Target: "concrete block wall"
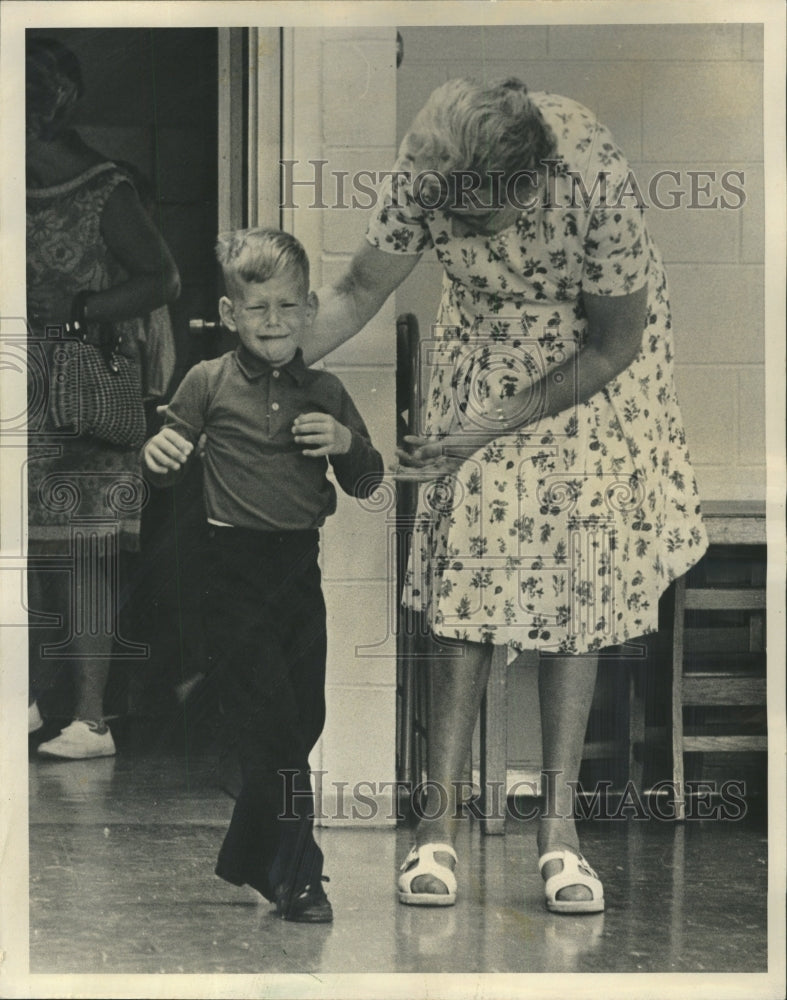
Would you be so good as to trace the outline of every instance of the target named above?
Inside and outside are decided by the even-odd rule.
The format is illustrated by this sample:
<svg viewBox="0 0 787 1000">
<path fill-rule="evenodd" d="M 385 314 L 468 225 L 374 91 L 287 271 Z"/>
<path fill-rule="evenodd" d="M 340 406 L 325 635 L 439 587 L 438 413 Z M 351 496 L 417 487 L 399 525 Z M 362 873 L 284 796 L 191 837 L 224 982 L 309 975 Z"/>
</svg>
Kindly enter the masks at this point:
<svg viewBox="0 0 787 1000">
<path fill-rule="evenodd" d="M 672 211 L 651 207 L 647 214 L 648 224 L 665 257 L 673 309 L 679 398 L 703 499 L 763 498 L 765 494 L 765 440 L 763 279 L 764 239 L 763 138 L 763 29 L 757 24 L 678 24 L 663 25 L 452 27 L 401 27 L 405 56 L 397 75 L 397 137 L 398 141 L 433 87 L 454 76 L 520 76 L 532 91 L 549 90 L 574 98 L 589 107 L 609 127 L 629 159 L 647 199 L 647 183 L 661 170 L 679 171 L 682 206 Z M 416 312 L 423 331 L 433 320 L 440 289 L 440 266 L 428 256 L 398 291 L 397 309 Z M 692 171 L 715 171 L 717 179 L 709 195 L 696 198 L 704 204 L 721 193 L 719 177 L 727 170 L 742 171 L 746 203 L 738 209 L 688 208 Z M 663 203 L 669 203 L 669 179 L 659 185 Z"/>
<path fill-rule="evenodd" d="M 323 736 L 312 757 L 313 770 L 325 772 L 315 780 L 323 824 L 362 822 L 392 826 L 391 792 L 376 794 L 381 783 L 395 779 L 396 682 L 395 638 L 389 626 L 396 569 L 389 555 L 393 522 L 392 491 L 387 491 L 374 509 L 340 493 L 338 510 L 322 532 L 322 567 L 328 615 L 327 722 Z M 285 33 L 283 149 L 285 158 L 296 160 L 292 175 L 292 208 L 285 210 L 283 224 L 302 240 L 311 257 L 313 289 L 336 278 L 365 234 L 369 211 L 349 206 L 350 188 L 344 197 L 335 178 L 340 171 L 387 170 L 394 159 L 396 122 L 395 30 L 390 28 L 296 29 Z M 395 310 L 391 300 L 360 334 L 321 362 L 342 379 L 367 423 L 372 439 L 387 463 L 393 461 L 395 444 Z M 376 808 L 359 802 L 358 794 L 376 800 Z M 316 196 L 315 170 L 319 172 L 321 198 Z M 321 169 L 308 162 L 320 159 L 328 162 Z"/>
</svg>

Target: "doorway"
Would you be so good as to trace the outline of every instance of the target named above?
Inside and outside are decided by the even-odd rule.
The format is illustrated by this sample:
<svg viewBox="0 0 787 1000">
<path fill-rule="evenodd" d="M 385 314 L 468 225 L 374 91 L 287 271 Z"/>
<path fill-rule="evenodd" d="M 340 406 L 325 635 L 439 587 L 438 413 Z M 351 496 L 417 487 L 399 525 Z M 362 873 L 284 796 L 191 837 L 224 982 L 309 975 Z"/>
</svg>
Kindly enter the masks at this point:
<svg viewBox="0 0 787 1000">
<path fill-rule="evenodd" d="M 149 405 L 149 434 L 161 423 L 155 405 L 170 398 L 190 367 L 235 345 L 216 321 L 221 281 L 213 250 L 218 230 L 278 220 L 278 170 L 271 170 L 270 158 L 279 156 L 279 32 L 249 29 L 181 28 L 36 28 L 28 34 L 56 38 L 73 51 L 80 63 L 85 87 L 73 124 L 87 143 L 110 159 L 130 166 L 151 182 L 154 220 L 175 258 L 181 277 L 181 297 L 169 307 L 177 362 L 165 396 Z M 121 635 L 133 642 L 147 644 L 148 656 L 113 663 L 104 709 L 121 731 L 134 719 L 158 722 L 162 738 L 179 704 L 176 692 L 205 669 L 199 605 L 200 553 L 204 519 L 199 465 L 195 463 L 175 489 L 152 492 L 143 514 L 141 552 L 127 558 L 121 594 Z M 41 708 L 52 719 L 69 716 L 69 670 L 58 670 Z M 258 168 L 260 150 L 266 159 Z"/>
</svg>

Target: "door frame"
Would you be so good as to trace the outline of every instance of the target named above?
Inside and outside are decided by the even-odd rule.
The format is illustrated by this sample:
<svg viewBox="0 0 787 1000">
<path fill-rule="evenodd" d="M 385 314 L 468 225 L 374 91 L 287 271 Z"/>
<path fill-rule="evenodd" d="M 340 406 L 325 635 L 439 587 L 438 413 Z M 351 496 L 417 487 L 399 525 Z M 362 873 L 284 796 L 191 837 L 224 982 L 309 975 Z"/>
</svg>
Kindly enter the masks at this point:
<svg viewBox="0 0 787 1000">
<path fill-rule="evenodd" d="M 282 85 L 282 31 L 278 28 L 218 28 L 218 231 L 263 225 L 281 227 Z"/>
</svg>

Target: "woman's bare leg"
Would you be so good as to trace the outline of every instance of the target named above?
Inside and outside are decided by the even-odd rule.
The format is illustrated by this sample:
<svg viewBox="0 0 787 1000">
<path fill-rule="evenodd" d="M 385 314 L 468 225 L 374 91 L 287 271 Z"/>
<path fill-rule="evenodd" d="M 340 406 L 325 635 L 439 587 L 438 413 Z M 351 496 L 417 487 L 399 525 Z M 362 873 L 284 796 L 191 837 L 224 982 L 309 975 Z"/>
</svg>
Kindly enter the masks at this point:
<svg viewBox="0 0 787 1000">
<path fill-rule="evenodd" d="M 110 667 L 113 642 L 111 622 L 104 619 L 104 614 L 113 612 L 100 606 L 111 589 L 106 576 L 112 569 L 105 558 L 97 558 L 90 567 L 90 573 L 95 573 L 95 580 L 82 580 L 82 592 L 77 594 L 79 604 L 95 601 L 100 607 L 89 610 L 83 607 L 80 633 L 73 636 L 71 644 L 72 654 L 76 659 L 75 668 L 75 687 L 76 699 L 74 718 L 86 721 L 102 722 L 104 713 L 103 700 Z"/>
<path fill-rule="evenodd" d="M 110 665 L 109 657 L 111 649 L 106 652 L 106 659 L 99 659 L 79 660 L 76 669 L 76 685 L 77 699 L 74 714 L 75 719 L 87 721 L 102 722 L 104 713 L 103 701 Z"/>
<path fill-rule="evenodd" d="M 544 772 L 555 772 L 546 776 L 547 806 L 540 820 L 537 841 L 540 856 L 551 850 L 567 847 L 579 852 L 579 842 L 573 815 L 574 795 L 569 783 L 578 781 L 588 718 L 595 688 L 598 660 L 596 655 L 541 658 L 539 662 L 539 691 L 541 710 L 543 765 Z M 584 886 L 569 886 L 557 893 L 560 900 L 578 900 L 591 898 L 591 892 Z M 543 876 L 547 879 L 562 869 L 562 862 L 555 860 L 544 865 Z"/>
<path fill-rule="evenodd" d="M 424 817 L 420 820 L 416 833 L 416 842 L 420 844 L 440 842 L 454 843 L 459 817 L 457 806 L 457 789 L 463 778 L 482 698 L 485 691 L 491 665 L 492 645 L 466 642 L 456 646 L 456 654 L 444 658 L 434 657 L 430 663 L 430 716 L 428 722 L 428 741 L 427 764 L 429 782 L 423 806 Z M 442 882 L 430 876 L 420 876 L 413 880 L 412 889 L 417 892 L 446 893 L 446 887 Z M 437 851 L 436 860 L 453 868 L 453 858 Z"/>
<path fill-rule="evenodd" d="M 73 663 L 76 701 L 73 718 L 100 723 L 103 717 L 103 699 L 109 671 L 113 646 L 113 637 L 106 621 L 96 617 L 100 614 L 84 614 L 83 602 L 94 600 L 96 591 L 101 589 L 102 585 L 85 581 L 76 601 L 72 603 L 72 588 L 75 584 L 75 578 L 65 573 L 34 570 L 29 572 L 28 587 L 30 606 L 36 610 L 60 615 L 63 622 L 61 636 L 69 635 L 67 656 L 62 661 Z M 29 703 L 35 700 L 38 677 L 41 671 L 38 663 L 40 657 L 34 649 L 31 658 L 35 661 Z M 102 580 L 108 570 L 105 559 L 97 559 L 90 569 Z M 85 619 L 80 622 L 71 621 L 75 613 Z M 52 642 L 51 637 L 36 639 L 41 642 Z"/>
</svg>

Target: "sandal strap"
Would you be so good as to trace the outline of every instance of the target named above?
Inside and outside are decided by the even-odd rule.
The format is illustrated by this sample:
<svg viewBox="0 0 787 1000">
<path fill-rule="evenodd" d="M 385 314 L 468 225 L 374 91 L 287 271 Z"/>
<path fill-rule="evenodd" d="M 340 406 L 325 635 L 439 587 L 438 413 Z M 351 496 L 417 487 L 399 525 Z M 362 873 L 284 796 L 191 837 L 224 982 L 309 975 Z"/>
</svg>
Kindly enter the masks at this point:
<svg viewBox="0 0 787 1000">
<path fill-rule="evenodd" d="M 450 855 L 454 861 L 458 863 L 458 858 L 452 845 L 440 842 L 414 846 L 410 851 L 401 866 L 400 870 L 403 874 L 399 877 L 400 888 L 408 893 L 412 891 L 412 883 L 418 876 L 429 875 L 436 878 L 445 885 L 449 895 L 454 895 L 457 890 L 457 882 L 453 871 L 434 857 L 435 853 L 444 852 Z"/>
<path fill-rule="evenodd" d="M 404 871 L 413 861 L 418 861 L 423 859 L 424 862 L 435 864 L 442 868 L 446 867 L 434 859 L 434 854 L 438 852 L 449 854 L 453 859 L 455 863 L 458 863 L 458 857 L 452 845 L 448 843 L 437 842 L 413 846 L 400 867 L 400 871 Z"/>
<path fill-rule="evenodd" d="M 597 874 L 592 868 L 582 854 L 577 852 L 566 850 L 553 850 L 541 856 L 538 863 L 540 873 L 547 863 L 552 860 L 562 860 L 565 868 L 566 864 L 566 856 L 575 860 L 576 865 L 580 865 L 592 873 L 595 878 Z"/>
<path fill-rule="evenodd" d="M 568 850 L 557 850 L 548 852 L 539 858 L 539 871 L 541 872 L 545 864 L 552 860 L 561 860 L 563 864 L 562 870 L 548 878 L 545 883 L 545 893 L 551 900 L 556 900 L 557 894 L 560 890 L 569 886 L 578 885 L 584 886 L 590 890 L 593 900 L 603 899 L 603 885 L 597 874 L 582 855 Z"/>
</svg>

